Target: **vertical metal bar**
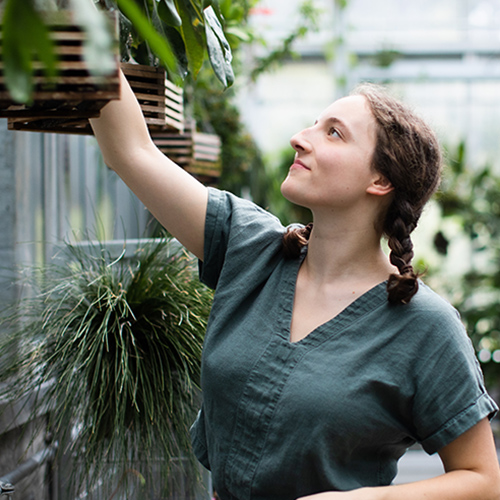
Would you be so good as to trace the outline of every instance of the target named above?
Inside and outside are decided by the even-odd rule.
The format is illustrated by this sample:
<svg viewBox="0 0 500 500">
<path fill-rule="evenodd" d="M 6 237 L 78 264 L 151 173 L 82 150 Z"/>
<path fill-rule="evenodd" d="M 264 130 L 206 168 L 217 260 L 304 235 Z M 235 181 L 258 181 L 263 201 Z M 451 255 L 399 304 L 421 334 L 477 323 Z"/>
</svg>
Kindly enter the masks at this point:
<svg viewBox="0 0 500 500">
<path fill-rule="evenodd" d="M 335 59 L 334 57 L 333 67 L 335 83 L 335 98 L 337 99 L 346 95 L 348 91 L 348 79 L 349 69 L 347 52 L 345 38 L 346 34 L 345 19 L 345 7 L 340 0 L 333 0 L 334 6 L 334 33 L 336 48 Z"/>
</svg>

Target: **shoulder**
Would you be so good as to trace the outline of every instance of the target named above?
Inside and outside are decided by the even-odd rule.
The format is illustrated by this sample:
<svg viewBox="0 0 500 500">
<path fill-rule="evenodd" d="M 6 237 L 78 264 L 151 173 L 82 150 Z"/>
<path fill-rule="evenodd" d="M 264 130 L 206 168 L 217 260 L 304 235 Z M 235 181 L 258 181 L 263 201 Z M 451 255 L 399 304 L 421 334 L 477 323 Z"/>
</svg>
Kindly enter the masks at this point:
<svg viewBox="0 0 500 500">
<path fill-rule="evenodd" d="M 428 453 L 433 453 L 455 439 L 483 418 L 492 417 L 496 410 L 496 405 L 486 392 L 482 371 L 471 340 L 457 310 L 447 301 L 425 284 L 420 283 L 419 290 L 408 306 L 408 328 L 411 333 L 405 340 L 414 340 L 414 348 L 407 360 L 411 375 L 409 381 L 414 389 L 412 400 L 412 416 L 417 438 Z"/>
<path fill-rule="evenodd" d="M 271 224 L 276 228 L 284 229 L 278 218 L 251 201 L 237 196 L 229 192 L 212 188 L 208 188 L 208 209 L 207 218 L 213 218 L 220 219 L 234 223 L 245 225 L 258 223 L 264 221 L 269 224 Z"/>
<path fill-rule="evenodd" d="M 414 361 L 423 371 L 436 374 L 446 372 L 448 377 L 454 373 L 458 381 L 462 378 L 457 374 L 457 370 L 470 375 L 471 379 L 482 380 L 482 376 L 474 347 L 459 313 L 449 302 L 434 291 L 428 286 L 421 282 L 417 293 L 408 305 L 407 316 L 404 327 L 408 334 L 406 338 L 411 338 L 414 343 Z"/>
<path fill-rule="evenodd" d="M 236 196 L 228 192 L 210 188 L 209 192 L 205 230 L 204 253 L 203 263 L 200 268 L 200 276 L 203 282 L 213 288 L 218 284 L 220 275 L 223 270 L 232 277 L 251 265 L 254 269 L 258 262 L 263 264 L 276 261 L 277 257 L 282 253 L 282 240 L 285 229 L 277 217 L 250 201 Z"/>
<path fill-rule="evenodd" d="M 410 303 L 415 310 L 426 311 L 432 314 L 444 314 L 447 316 L 458 318 L 459 314 L 453 305 L 427 285 L 421 281 L 419 283 L 418 291 Z"/>
<path fill-rule="evenodd" d="M 460 317 L 460 315 L 456 308 L 449 302 L 420 280 L 419 285 L 419 290 L 408 305 L 409 312 L 412 316 L 416 315 L 425 318 L 444 321 L 463 326 Z"/>
<path fill-rule="evenodd" d="M 408 342 L 413 344 L 417 350 L 423 353 L 431 349 L 446 349 L 450 352 L 460 350 L 471 351 L 472 344 L 459 313 L 456 308 L 427 285 L 420 281 L 418 291 L 412 299 L 409 304 L 388 305 L 388 313 L 395 329 L 401 332 Z"/>
<path fill-rule="evenodd" d="M 212 238 L 219 239 L 229 248 L 236 248 L 256 244 L 275 244 L 280 246 L 285 229 L 278 218 L 251 201 L 239 197 L 231 193 L 213 188 L 209 188 L 209 193 L 205 235 L 206 240 L 210 241 Z"/>
</svg>

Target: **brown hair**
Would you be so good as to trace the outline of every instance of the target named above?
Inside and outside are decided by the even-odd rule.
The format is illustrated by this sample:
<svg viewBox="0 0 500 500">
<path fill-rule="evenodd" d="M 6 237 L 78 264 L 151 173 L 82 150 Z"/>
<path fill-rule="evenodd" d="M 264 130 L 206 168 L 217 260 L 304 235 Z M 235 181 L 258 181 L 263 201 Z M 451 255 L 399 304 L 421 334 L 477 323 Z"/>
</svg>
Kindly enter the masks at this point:
<svg viewBox="0 0 500 500">
<path fill-rule="evenodd" d="M 370 84 L 362 84 L 351 93 L 365 97 L 377 124 L 377 139 L 371 166 L 386 177 L 394 188 L 391 202 L 387 210 L 381 215 L 380 226 L 383 234 L 387 237 L 390 250 L 390 262 L 399 269 L 399 274 L 391 274 L 387 283 L 388 300 L 392 303 L 408 303 L 418 289 L 418 276 L 412 267 L 413 245 L 410 235 L 416 227 L 425 205 L 439 185 L 442 166 L 441 151 L 436 136 L 427 124 L 410 109 L 391 96 L 381 87 Z M 288 230 L 283 239 L 284 251 L 287 257 L 298 257 L 302 248 L 306 245 L 312 228 L 311 224 L 304 228 Z"/>
</svg>

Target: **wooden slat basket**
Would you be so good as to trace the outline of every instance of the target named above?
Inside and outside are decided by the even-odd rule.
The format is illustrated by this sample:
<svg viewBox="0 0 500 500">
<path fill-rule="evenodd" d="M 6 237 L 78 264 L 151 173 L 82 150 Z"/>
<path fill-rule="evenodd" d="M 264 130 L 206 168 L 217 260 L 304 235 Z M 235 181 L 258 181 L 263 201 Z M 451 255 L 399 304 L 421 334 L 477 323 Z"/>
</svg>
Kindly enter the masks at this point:
<svg viewBox="0 0 500 500">
<path fill-rule="evenodd" d="M 182 132 L 184 128 L 183 95 L 183 89 L 175 85 L 167 79 L 166 72 L 164 68 L 128 63 L 121 63 L 121 68 L 125 75 L 140 105 L 147 124 L 150 131 L 160 131 L 169 130 Z"/>
<path fill-rule="evenodd" d="M 104 77 L 92 75 L 83 56 L 86 34 L 74 21 L 71 12 L 61 11 L 47 14 L 46 18 L 59 60 L 59 74 L 53 82 L 49 82 L 43 73 L 40 64 L 35 66 L 35 90 L 32 104 L 28 106 L 13 103 L 6 89 L 3 74 L 0 74 L 0 117 L 8 117 L 8 127 L 12 130 L 85 134 L 91 133 L 87 118 L 99 116 L 100 110 L 110 100 L 119 98 L 118 53 L 116 53 L 116 71 Z M 116 17 L 113 21 L 116 28 Z"/>
<path fill-rule="evenodd" d="M 162 152 L 176 163 L 201 181 L 207 184 L 216 184 L 221 174 L 221 140 L 217 135 L 191 131 L 177 134 L 169 133 L 154 133 L 152 136 L 155 143 Z"/>
</svg>

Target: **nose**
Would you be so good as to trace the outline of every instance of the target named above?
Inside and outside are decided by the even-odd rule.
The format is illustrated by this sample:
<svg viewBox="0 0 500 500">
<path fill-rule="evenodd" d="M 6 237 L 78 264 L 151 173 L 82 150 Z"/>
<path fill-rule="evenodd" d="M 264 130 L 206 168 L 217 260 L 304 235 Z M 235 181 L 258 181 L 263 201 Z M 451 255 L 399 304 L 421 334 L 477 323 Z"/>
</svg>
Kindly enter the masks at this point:
<svg viewBox="0 0 500 500">
<path fill-rule="evenodd" d="M 301 152 L 306 152 L 310 150 L 310 144 L 306 137 L 309 129 L 305 129 L 292 136 L 290 143 L 294 150 L 298 152 L 303 151 Z"/>
</svg>

